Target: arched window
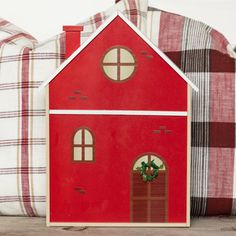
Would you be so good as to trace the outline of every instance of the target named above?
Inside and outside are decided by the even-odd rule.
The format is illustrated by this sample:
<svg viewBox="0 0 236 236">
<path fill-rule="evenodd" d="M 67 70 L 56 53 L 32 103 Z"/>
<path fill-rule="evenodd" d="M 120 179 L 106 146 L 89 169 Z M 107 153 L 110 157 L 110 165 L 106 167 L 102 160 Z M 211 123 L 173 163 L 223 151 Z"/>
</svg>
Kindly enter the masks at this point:
<svg viewBox="0 0 236 236">
<path fill-rule="evenodd" d="M 113 47 L 107 51 L 103 58 L 102 63 L 103 70 L 106 76 L 110 79 L 117 82 L 121 82 L 130 78 L 133 74 L 135 70 L 136 66 L 136 61 L 134 56 L 130 49 L 124 47 L 118 46 L 114 47 Z"/>
<path fill-rule="evenodd" d="M 76 161 L 94 161 L 94 138 L 92 133 L 89 129 L 85 128 L 81 128 L 79 129 L 78 129 L 74 136 L 73 141 L 73 160 Z"/>
</svg>

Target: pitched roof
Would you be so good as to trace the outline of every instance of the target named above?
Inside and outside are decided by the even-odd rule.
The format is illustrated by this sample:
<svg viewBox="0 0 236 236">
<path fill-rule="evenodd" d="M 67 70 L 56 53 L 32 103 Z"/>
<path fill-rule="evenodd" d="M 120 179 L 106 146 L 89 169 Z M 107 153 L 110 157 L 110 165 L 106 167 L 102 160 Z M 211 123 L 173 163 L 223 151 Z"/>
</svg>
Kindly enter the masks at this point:
<svg viewBox="0 0 236 236">
<path fill-rule="evenodd" d="M 168 56 L 167 56 L 151 42 L 151 40 L 146 37 L 129 19 L 124 16 L 121 12 L 118 11 L 112 15 L 104 21 L 104 22 L 87 40 L 76 50 L 70 55 L 70 57 L 65 60 L 56 70 L 50 77 L 41 84 L 39 88 L 45 87 L 48 84 L 69 64 L 75 57 L 93 41 L 99 34 L 101 32 L 117 17 L 119 17 L 135 32 L 164 60 L 191 86 L 194 90 L 198 92 L 198 87 L 190 80 L 187 77 L 170 59 Z"/>
</svg>

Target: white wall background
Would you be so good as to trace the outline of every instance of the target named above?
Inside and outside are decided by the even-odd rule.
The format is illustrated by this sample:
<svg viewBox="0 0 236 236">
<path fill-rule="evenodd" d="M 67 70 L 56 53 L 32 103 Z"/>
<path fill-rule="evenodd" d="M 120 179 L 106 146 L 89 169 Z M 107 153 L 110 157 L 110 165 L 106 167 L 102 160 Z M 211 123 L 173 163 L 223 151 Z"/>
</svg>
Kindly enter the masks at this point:
<svg viewBox="0 0 236 236">
<path fill-rule="evenodd" d="M 64 1 L 56 0 L 0 0 L 1 4 L 0 11 L 0 17 L 10 21 L 30 33 L 40 41 L 42 41 L 60 32 L 61 32 L 62 25 L 71 24 L 75 24 L 97 12 L 108 9 L 114 2 L 114 0 L 68 0 Z M 231 44 L 236 45 L 236 0 L 149 0 L 149 5 L 157 7 L 157 8 L 183 15 L 202 21 L 208 24 L 224 34 Z"/>
</svg>

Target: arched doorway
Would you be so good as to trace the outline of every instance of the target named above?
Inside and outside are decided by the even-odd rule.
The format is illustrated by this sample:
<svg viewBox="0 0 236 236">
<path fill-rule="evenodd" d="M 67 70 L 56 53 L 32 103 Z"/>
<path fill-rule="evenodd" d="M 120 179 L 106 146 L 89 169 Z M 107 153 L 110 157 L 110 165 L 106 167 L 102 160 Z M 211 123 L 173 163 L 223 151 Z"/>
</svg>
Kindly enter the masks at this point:
<svg viewBox="0 0 236 236">
<path fill-rule="evenodd" d="M 167 222 L 168 214 L 168 172 L 167 167 L 163 160 L 155 154 L 151 153 L 147 153 L 139 157 L 134 164 L 131 171 L 131 222 Z M 158 172 L 158 176 L 151 181 L 144 181 L 140 174 L 139 167 L 141 167 L 143 162 L 147 163 L 151 163 L 152 160 L 157 166 L 161 167 Z M 147 171 L 148 175 L 153 175 L 153 168 L 148 166 Z"/>
</svg>

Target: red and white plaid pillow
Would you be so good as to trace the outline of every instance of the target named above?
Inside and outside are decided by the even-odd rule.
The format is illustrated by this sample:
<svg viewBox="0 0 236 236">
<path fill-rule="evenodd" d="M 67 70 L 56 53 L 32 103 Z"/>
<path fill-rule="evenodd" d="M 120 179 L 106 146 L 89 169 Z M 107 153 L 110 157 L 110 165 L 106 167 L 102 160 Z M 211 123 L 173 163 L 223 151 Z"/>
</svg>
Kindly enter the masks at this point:
<svg viewBox="0 0 236 236">
<path fill-rule="evenodd" d="M 191 179 L 191 211 L 192 215 L 203 215 L 236 214 L 236 169 L 235 128 L 235 122 L 236 118 L 235 111 L 235 97 L 236 93 L 235 84 L 235 58 L 232 57 L 232 48 L 224 36 L 207 25 L 203 23 L 178 15 L 154 9 L 149 9 L 147 20 L 147 36 L 179 66 L 186 74 L 199 88 L 199 93 L 193 92 L 192 111 L 192 140 L 191 144 L 192 148 Z"/>
<path fill-rule="evenodd" d="M 2 19 L 0 21 L 0 116 L 0 210 L 0 214 L 7 215 L 45 216 L 46 174 L 45 121 L 45 107 L 44 92 L 37 89 L 41 82 L 48 78 L 62 62 L 64 59 L 64 34 L 59 35 L 39 45 L 33 37 L 17 27 Z M 81 23 L 85 27 L 82 36 L 82 42 L 84 42 L 92 32 L 101 25 L 104 19 L 118 10 L 122 12 L 135 24 L 144 32 L 146 28 L 147 0 L 123 0 L 105 12 L 99 13 L 89 19 L 88 21 Z"/>
<path fill-rule="evenodd" d="M 100 13 L 92 17 L 86 22 L 82 23 L 84 27 L 82 42 L 99 26 L 106 17 L 118 8 L 134 23 L 163 51 L 198 85 L 200 92 L 193 94 L 192 133 L 192 167 L 191 176 L 192 215 L 236 214 L 236 188 L 235 109 L 235 59 L 231 57 L 232 49 L 226 39 L 218 32 L 203 23 L 181 16 L 150 8 L 147 12 L 147 0 L 125 0 L 119 2 L 115 7 L 106 12 Z M 45 139 L 45 117 L 44 92 L 37 89 L 40 84 L 51 75 L 64 59 L 64 34 L 59 35 L 39 45 L 32 36 L 1 18 L 0 23 L 0 144 L 0 214 L 9 215 L 16 215 L 41 216 L 45 215 L 46 174 Z"/>
</svg>

